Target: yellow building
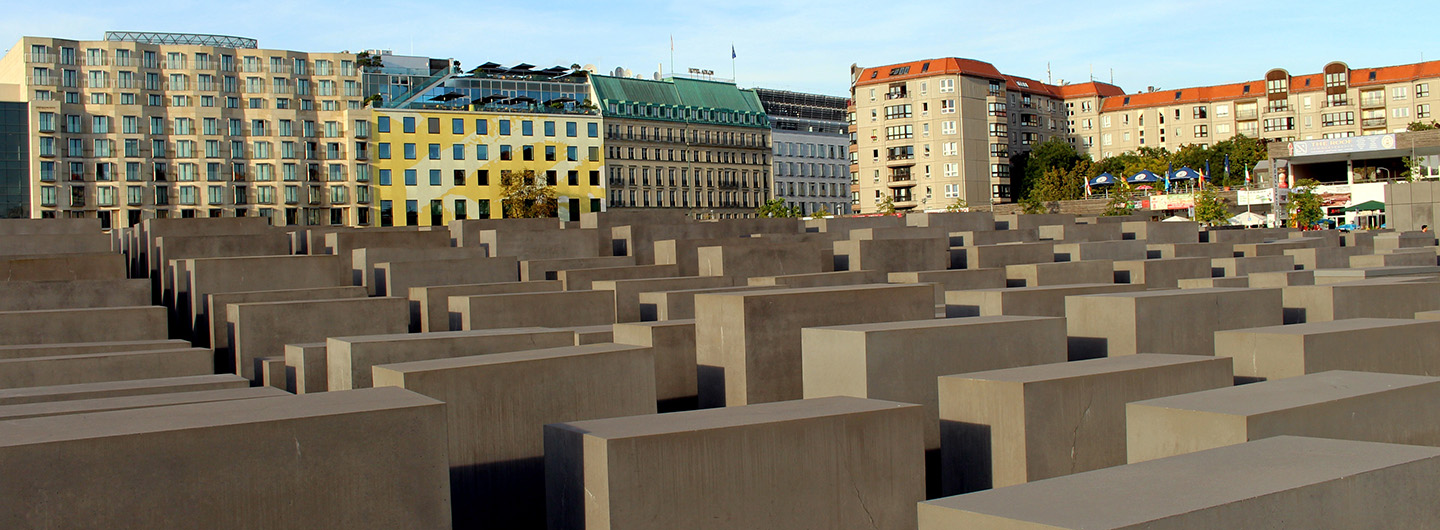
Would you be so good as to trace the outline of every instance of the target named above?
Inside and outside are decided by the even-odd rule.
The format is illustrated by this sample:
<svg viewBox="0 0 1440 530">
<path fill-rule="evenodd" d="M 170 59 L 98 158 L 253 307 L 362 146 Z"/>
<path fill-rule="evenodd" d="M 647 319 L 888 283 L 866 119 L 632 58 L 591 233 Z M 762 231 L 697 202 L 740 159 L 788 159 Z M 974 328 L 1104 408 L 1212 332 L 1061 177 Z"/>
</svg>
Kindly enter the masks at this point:
<svg viewBox="0 0 1440 530">
<path fill-rule="evenodd" d="M 376 163 L 380 226 L 440 226 L 458 219 L 501 218 L 503 214 L 501 180 L 505 172 L 520 173 L 532 170 L 537 179 L 554 188 L 559 199 L 559 218 L 578 221 L 580 213 L 600 210 L 604 191 L 599 174 L 603 166 L 599 116 L 430 110 L 382 109 L 376 111 Z"/>
<path fill-rule="evenodd" d="M 506 68 L 490 63 L 467 73 L 454 72 L 427 79 L 412 76 L 402 84 L 392 81 L 403 76 L 405 59 L 386 55 L 383 73 L 394 71 L 389 83 L 402 89 L 376 91 L 386 95 L 374 110 L 377 225 L 382 226 L 441 226 L 458 219 L 491 219 L 505 216 L 502 181 L 506 175 L 533 172 L 536 183 L 554 189 L 558 199 L 558 218 L 578 221 L 581 213 L 603 211 L 605 190 L 601 177 L 604 161 L 599 109 L 585 101 L 588 90 L 588 73 L 556 67 L 539 71 L 528 65 Z M 379 78 L 371 86 L 387 84 Z"/>
</svg>

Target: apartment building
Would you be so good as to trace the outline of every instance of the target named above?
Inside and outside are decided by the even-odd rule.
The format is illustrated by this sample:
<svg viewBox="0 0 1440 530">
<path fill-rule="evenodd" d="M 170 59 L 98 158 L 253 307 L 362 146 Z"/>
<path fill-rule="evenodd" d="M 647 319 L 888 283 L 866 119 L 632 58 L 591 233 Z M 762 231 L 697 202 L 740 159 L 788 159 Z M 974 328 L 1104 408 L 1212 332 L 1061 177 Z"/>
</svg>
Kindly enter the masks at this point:
<svg viewBox="0 0 1440 530">
<path fill-rule="evenodd" d="M 1056 85 L 1002 73 L 991 64 L 969 59 L 939 58 L 866 68 L 852 67 L 853 130 L 855 147 L 852 153 L 852 204 L 857 212 L 875 212 L 888 197 L 897 211 L 938 210 L 964 199 L 970 206 L 1011 201 L 1009 158 L 1053 137 L 1070 138 L 1070 112 L 1097 112 L 1101 98 L 1124 93 L 1116 86 L 1096 82 Z"/>
<path fill-rule="evenodd" d="M 732 83 L 675 76 L 661 80 L 591 75 L 594 99 L 600 106 L 605 128 L 607 208 L 677 208 L 696 218 L 728 218 L 753 216 L 755 208 L 768 199 L 772 188 L 770 126 L 765 110 L 753 90 L 741 90 Z"/>
<path fill-rule="evenodd" d="M 1404 131 L 1410 122 L 1435 120 L 1432 109 L 1440 106 L 1440 83 L 1440 60 L 1422 63 L 1384 67 L 1353 69 L 1341 61 L 1326 64 L 1318 74 L 1292 75 L 1284 69 L 1271 69 L 1259 80 L 1212 86 L 1175 89 L 1152 89 L 1145 92 L 1105 98 L 1096 122 L 1081 122 L 1073 134 L 1088 139 L 1100 137 L 1087 152 L 1097 159 L 1145 147 L 1161 147 L 1173 150 L 1187 144 L 1209 145 L 1239 134 L 1273 140 L 1301 140 L 1324 139 Z"/>
<path fill-rule="evenodd" d="M 98 217 L 106 227 L 133 226 L 145 218 L 260 216 L 279 224 L 371 225 L 368 202 L 371 167 L 364 157 L 370 113 L 363 106 L 360 71 L 352 54 L 260 49 L 253 39 L 209 35 L 107 32 L 104 40 L 87 41 L 24 36 L 0 61 L 0 84 L 19 85 L 19 99 L 29 105 L 31 217 Z"/>
<path fill-rule="evenodd" d="M 367 69 L 367 92 L 385 96 L 374 112 L 379 226 L 442 226 L 458 219 L 484 219 L 505 217 L 502 183 L 507 175 L 533 175 L 534 181 L 557 192 L 559 218 L 578 221 L 581 213 L 603 211 L 604 189 L 600 174 L 604 165 L 600 112 L 589 100 L 588 72 L 557 67 L 538 70 L 527 64 L 505 67 L 491 62 L 467 72 L 452 71 L 449 61 L 415 61 L 381 54 L 382 67 Z M 400 71 L 408 61 L 421 70 L 434 66 L 440 71 L 428 74 Z"/>
<path fill-rule="evenodd" d="M 851 212 L 849 185 L 847 102 L 846 98 L 771 89 L 755 88 L 755 92 L 767 114 L 772 128 L 774 197 L 784 199 L 787 206 L 797 208 L 806 215 L 822 210 L 835 214 L 847 214 Z"/>
</svg>

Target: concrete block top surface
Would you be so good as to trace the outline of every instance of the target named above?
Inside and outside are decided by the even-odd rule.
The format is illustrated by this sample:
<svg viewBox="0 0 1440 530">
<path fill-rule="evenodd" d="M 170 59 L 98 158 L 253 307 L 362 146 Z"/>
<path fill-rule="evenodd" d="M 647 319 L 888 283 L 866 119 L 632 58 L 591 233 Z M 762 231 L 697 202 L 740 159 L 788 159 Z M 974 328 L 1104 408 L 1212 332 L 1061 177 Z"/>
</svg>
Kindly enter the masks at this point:
<svg viewBox="0 0 1440 530">
<path fill-rule="evenodd" d="M 97 412 L 204 402 L 289 396 L 292 394 L 278 388 L 263 386 L 157 394 L 152 394 L 64 401 L 31 403 L 16 405 L 0 406 L 0 420 L 20 419 L 34 417 Z"/>
<path fill-rule="evenodd" d="M 455 331 L 441 331 L 421 333 L 407 333 L 330 337 L 329 340 L 351 343 L 377 343 L 462 338 L 479 337 L 488 337 L 558 332 L 558 330 L 540 327 L 524 327 L 522 328 L 501 328 L 477 330 Z"/>
<path fill-rule="evenodd" d="M 944 376 L 939 379 L 973 379 L 1004 382 L 1025 383 L 1048 381 L 1082 377 L 1156 367 L 1215 362 L 1225 362 L 1224 358 L 1177 354 L 1142 353 L 1142 354 L 1038 365 Z"/>
<path fill-rule="evenodd" d="M 856 332 L 862 333 L 869 332 L 898 331 L 965 326 L 982 326 L 988 324 L 1007 322 L 1038 321 L 1055 321 L 1064 319 L 1057 317 L 1025 316 L 1005 316 L 997 315 L 958 318 L 900 321 L 807 328 L 808 329 L 819 329 Z"/>
<path fill-rule="evenodd" d="M 1440 322 L 1425 320 L 1381 318 L 1355 318 L 1349 319 L 1250 328 L 1222 331 L 1216 333 L 1288 335 L 1321 335 L 1333 333 L 1343 333 L 1362 330 L 1391 327 L 1416 326 L 1440 326 Z"/>
<path fill-rule="evenodd" d="M 634 416 L 564 423 L 562 427 L 579 431 L 591 436 L 607 439 L 620 439 L 682 433 L 741 426 L 776 423 L 816 418 L 908 408 L 921 406 L 907 403 L 842 396 L 774 402 L 750 405 L 651 415 Z"/>
<path fill-rule="evenodd" d="M 609 343 L 597 343 L 587 345 L 550 348 L 513 352 L 508 352 L 462 357 L 406 362 L 383 365 L 384 368 L 395 372 L 406 373 L 428 372 L 491 365 L 554 359 L 572 356 L 635 350 L 643 347 L 632 345 Z"/>
<path fill-rule="evenodd" d="M 1244 385 L 1203 391 L 1134 402 L 1135 405 L 1208 412 L 1231 415 L 1248 416 L 1289 409 L 1407 387 L 1440 384 L 1440 377 L 1349 371 L 1329 371 Z"/>
<path fill-rule="evenodd" d="M 88 392 L 152 387 L 157 386 L 178 386 L 211 383 L 219 384 L 228 383 L 243 383 L 248 386 L 249 381 L 237 375 L 229 374 L 218 374 L 167 378 L 145 379 L 93 383 L 0 389 L 0 399 L 66 394 L 74 392 Z"/>
<path fill-rule="evenodd" d="M 24 419 L 6 422 L 6 428 L 0 431 L 0 447 L 92 438 L 174 431 L 215 426 L 286 420 L 416 406 L 442 405 L 440 401 L 396 387 L 375 388 L 238 401 L 226 401 L 153 408 L 124 410 L 99 413 Z"/>
<path fill-rule="evenodd" d="M 1278 289 L 1258 289 L 1234 287 L 1215 287 L 1211 288 L 1184 289 L 1180 290 L 1156 290 L 1134 291 L 1085 295 L 1089 297 L 1136 298 L 1193 297 L 1202 295 L 1253 292 L 1271 290 L 1278 292 Z"/>
<path fill-rule="evenodd" d="M 1281 436 L 1204 451 L 1043 480 L 1015 486 L 922 502 L 921 513 L 932 507 L 977 513 L 1006 520 L 1027 521 L 1055 528 L 1090 529 L 1142 528 L 1144 524 L 1165 518 L 1247 500 L 1408 463 L 1440 457 L 1440 448 L 1288 436 Z"/>
</svg>

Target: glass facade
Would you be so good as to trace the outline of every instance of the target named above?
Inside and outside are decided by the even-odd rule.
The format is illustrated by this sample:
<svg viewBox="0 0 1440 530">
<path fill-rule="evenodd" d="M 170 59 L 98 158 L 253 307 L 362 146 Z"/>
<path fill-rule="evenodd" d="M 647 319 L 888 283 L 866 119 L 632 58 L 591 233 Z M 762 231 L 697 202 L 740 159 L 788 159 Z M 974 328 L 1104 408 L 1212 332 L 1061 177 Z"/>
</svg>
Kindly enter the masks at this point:
<svg viewBox="0 0 1440 530">
<path fill-rule="evenodd" d="M 0 102 L 0 218 L 29 218 L 29 144 L 28 104 L 22 102 Z"/>
</svg>

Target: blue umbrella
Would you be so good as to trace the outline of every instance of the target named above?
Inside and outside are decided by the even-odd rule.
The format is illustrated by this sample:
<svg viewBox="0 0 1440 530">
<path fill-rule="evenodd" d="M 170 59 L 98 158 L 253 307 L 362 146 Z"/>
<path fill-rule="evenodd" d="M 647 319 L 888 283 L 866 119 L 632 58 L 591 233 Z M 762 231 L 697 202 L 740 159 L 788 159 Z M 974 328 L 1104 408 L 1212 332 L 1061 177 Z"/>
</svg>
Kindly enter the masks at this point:
<svg viewBox="0 0 1440 530">
<path fill-rule="evenodd" d="M 1100 186 L 1107 186 L 1115 184 L 1118 182 L 1117 178 L 1107 172 L 1101 174 L 1089 181 L 1089 185 L 1093 187 Z"/>
<path fill-rule="evenodd" d="M 1189 180 L 1199 178 L 1199 173 L 1187 166 L 1182 168 L 1174 173 L 1172 177 L 1173 179 L 1182 180 Z"/>
<path fill-rule="evenodd" d="M 1139 183 L 1154 183 L 1160 181 L 1160 177 L 1148 170 L 1143 170 L 1128 178 L 1127 182 L 1132 184 Z"/>
</svg>

